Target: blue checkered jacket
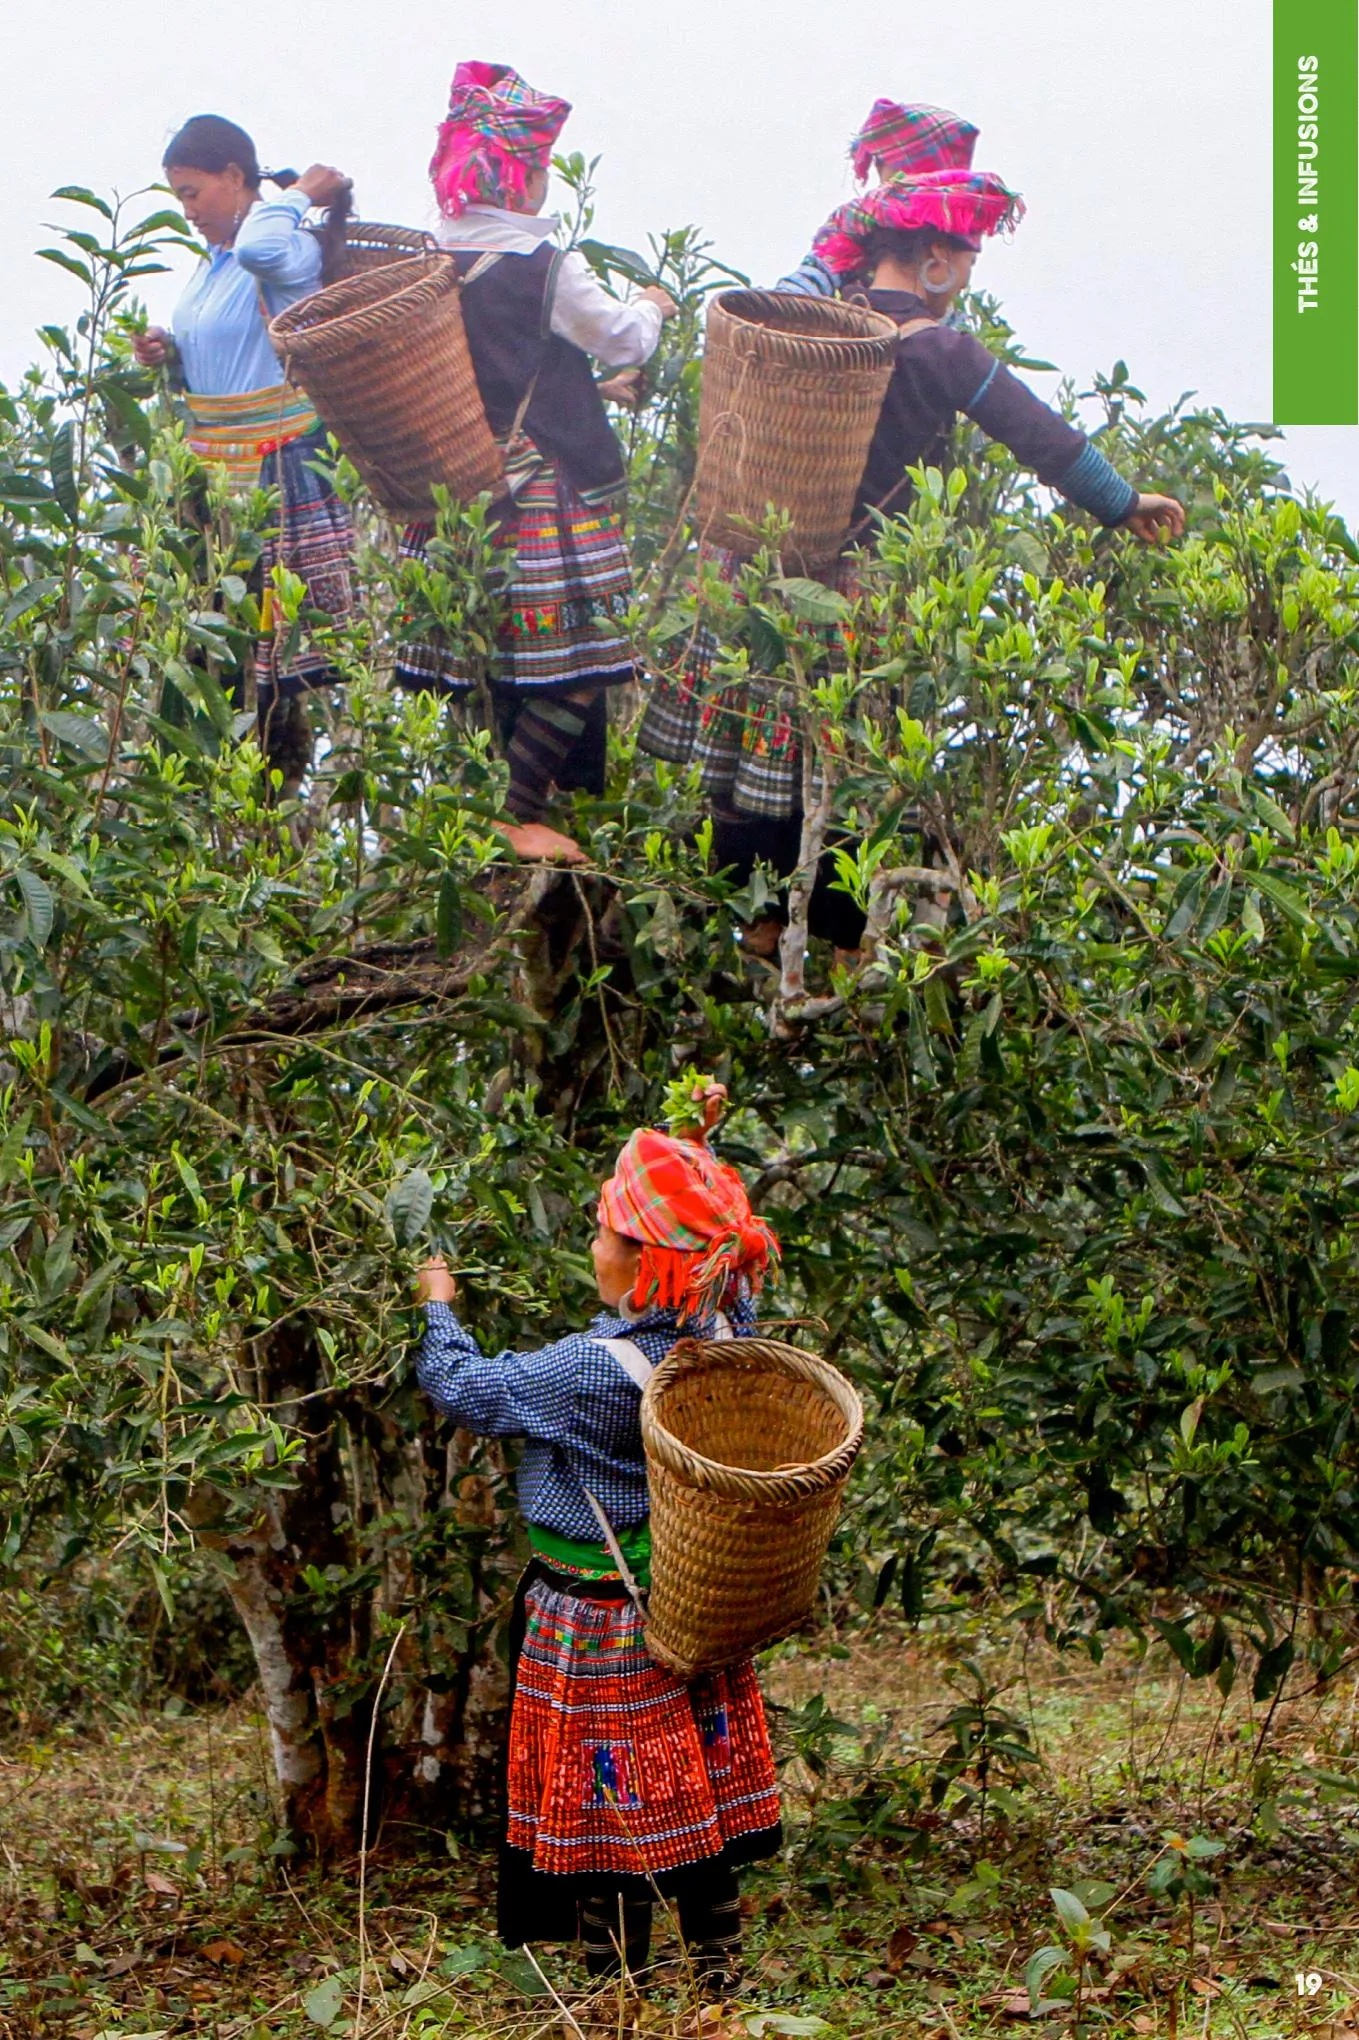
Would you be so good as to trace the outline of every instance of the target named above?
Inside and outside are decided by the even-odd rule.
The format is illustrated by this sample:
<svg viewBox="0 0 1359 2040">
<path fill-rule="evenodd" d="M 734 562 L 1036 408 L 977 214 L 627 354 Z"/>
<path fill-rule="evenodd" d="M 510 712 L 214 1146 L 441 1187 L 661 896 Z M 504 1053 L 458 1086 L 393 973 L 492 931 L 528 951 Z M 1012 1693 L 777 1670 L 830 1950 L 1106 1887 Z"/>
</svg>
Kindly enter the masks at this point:
<svg viewBox="0 0 1359 2040">
<path fill-rule="evenodd" d="M 483 1436 L 525 1438 L 517 1479 L 520 1506 L 525 1519 L 565 1537 L 597 1543 L 601 1532 L 582 1490 L 589 1487 L 618 1531 L 636 1528 L 648 1515 L 647 1482 L 640 1427 L 641 1391 L 600 1339 L 627 1338 L 657 1364 L 681 1335 L 674 1311 L 659 1309 L 634 1320 L 603 1310 L 586 1329 L 533 1352 L 506 1351 L 487 1357 L 447 1303 L 426 1304 L 426 1330 L 416 1363 L 417 1378 L 439 1412 Z M 750 1333 L 756 1320 L 753 1303 L 745 1300 L 728 1310 L 734 1332 Z M 701 1334 L 707 1328 L 691 1323 L 684 1335 Z"/>
</svg>

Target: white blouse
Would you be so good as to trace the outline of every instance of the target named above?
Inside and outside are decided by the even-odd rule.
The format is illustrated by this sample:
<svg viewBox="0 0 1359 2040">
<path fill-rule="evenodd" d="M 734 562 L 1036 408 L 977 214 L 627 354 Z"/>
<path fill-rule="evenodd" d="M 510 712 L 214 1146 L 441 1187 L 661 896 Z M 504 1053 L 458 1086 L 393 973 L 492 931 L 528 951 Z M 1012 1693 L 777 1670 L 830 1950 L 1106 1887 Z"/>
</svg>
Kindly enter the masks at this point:
<svg viewBox="0 0 1359 2040">
<path fill-rule="evenodd" d="M 610 368 L 641 366 L 654 353 L 664 323 L 660 307 L 652 300 L 619 301 L 604 288 L 579 250 L 566 251 L 559 264 L 550 320 L 550 329 Z M 559 224 L 557 217 L 526 214 L 484 204 L 472 204 L 456 219 L 442 219 L 436 231 L 440 244 L 449 249 L 497 249 L 509 253 L 529 254 L 554 237 Z"/>
</svg>

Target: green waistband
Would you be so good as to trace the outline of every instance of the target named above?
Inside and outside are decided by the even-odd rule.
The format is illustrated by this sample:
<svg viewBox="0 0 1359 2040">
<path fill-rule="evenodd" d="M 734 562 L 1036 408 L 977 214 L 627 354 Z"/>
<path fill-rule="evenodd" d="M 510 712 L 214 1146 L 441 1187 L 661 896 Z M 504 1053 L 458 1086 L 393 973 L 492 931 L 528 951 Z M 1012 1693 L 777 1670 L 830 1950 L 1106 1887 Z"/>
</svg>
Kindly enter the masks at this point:
<svg viewBox="0 0 1359 2040">
<path fill-rule="evenodd" d="M 608 1580 L 620 1578 L 617 1567 L 605 1544 L 570 1539 L 540 1525 L 531 1523 L 527 1527 L 532 1548 L 538 1555 L 561 1570 L 592 1580 Z M 626 1561 L 639 1587 L 646 1588 L 650 1580 L 651 1542 L 650 1523 L 646 1522 L 619 1534 L 618 1541 Z"/>
</svg>

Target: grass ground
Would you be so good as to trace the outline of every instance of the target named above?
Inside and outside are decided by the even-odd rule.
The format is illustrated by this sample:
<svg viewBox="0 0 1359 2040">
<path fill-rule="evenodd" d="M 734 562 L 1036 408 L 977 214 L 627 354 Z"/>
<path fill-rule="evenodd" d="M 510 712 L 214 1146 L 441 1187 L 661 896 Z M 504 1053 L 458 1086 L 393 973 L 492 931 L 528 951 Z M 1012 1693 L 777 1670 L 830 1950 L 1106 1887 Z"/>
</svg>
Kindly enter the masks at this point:
<svg viewBox="0 0 1359 2040">
<path fill-rule="evenodd" d="M 538 2040 L 573 2031 L 733 2040 L 995 2039 L 1020 2033 L 1253 2039 L 1292 2034 L 1359 2040 L 1359 1680 L 1346 1676 L 1269 1710 L 1207 1681 L 1189 1685 L 1170 1659 L 1113 1652 L 1100 1668 L 1029 1650 L 981 1626 L 970 1641 L 975 1677 L 943 1643 L 876 1628 L 843 1648 L 784 1647 L 766 1669 L 787 1761 L 788 1855 L 746 1879 L 749 1978 L 739 2003 L 699 2010 L 667 1927 L 657 1937 L 663 1969 L 644 2003 L 610 1990 L 590 2000 L 569 1950 L 534 1949 L 539 1964 L 498 1950 L 490 1933 L 491 1859 L 473 1846 L 435 1862 L 399 1862 L 380 1844 L 369 1857 L 362 1921 L 355 1868 L 319 1880 L 260 1852 L 273 1823 L 261 1724 L 249 1711 L 156 1717 L 85 1739 L 63 1736 L 0 1754 L 0 2029 L 6 2040 L 212 2035 L 214 2040 L 296 2040 L 300 2035 L 396 2040 L 443 2034 Z"/>
</svg>

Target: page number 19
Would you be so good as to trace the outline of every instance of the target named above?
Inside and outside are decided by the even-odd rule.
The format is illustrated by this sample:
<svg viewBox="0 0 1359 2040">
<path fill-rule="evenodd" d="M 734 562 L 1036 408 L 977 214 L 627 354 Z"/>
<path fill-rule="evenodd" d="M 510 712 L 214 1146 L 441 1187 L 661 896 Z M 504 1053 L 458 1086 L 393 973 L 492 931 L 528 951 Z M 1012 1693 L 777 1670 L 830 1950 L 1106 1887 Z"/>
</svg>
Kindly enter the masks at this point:
<svg viewBox="0 0 1359 2040">
<path fill-rule="evenodd" d="M 1298 1997 L 1315 1997 L 1322 1989 L 1323 1977 L 1319 1972 L 1297 1972 L 1295 1976 L 1296 1989 Z"/>
</svg>

